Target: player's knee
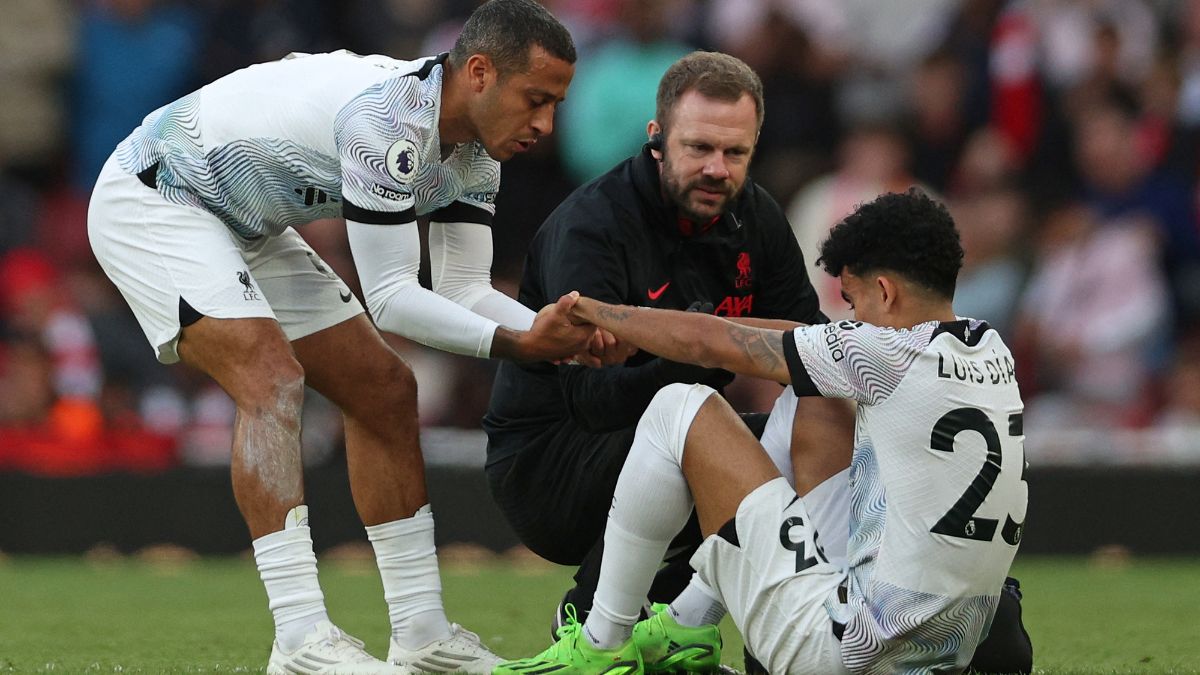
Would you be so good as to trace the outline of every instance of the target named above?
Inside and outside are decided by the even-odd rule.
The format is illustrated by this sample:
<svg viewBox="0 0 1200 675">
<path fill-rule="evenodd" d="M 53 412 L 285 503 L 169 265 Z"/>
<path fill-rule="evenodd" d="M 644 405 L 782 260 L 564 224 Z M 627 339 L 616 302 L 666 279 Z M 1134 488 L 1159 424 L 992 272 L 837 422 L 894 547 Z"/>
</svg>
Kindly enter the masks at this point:
<svg viewBox="0 0 1200 675">
<path fill-rule="evenodd" d="M 289 355 L 258 362 L 258 367 L 251 373 L 244 390 L 241 394 L 233 396 L 242 408 L 251 415 L 270 414 L 294 415 L 298 418 L 304 395 L 304 371 L 296 359 Z"/>
<path fill-rule="evenodd" d="M 385 410 L 398 411 L 408 411 L 415 410 L 417 398 L 417 381 L 411 369 L 398 355 L 393 355 L 370 370 L 367 381 L 362 383 L 364 400 L 371 402 Z"/>
<path fill-rule="evenodd" d="M 650 442 L 649 446 L 667 453 L 673 462 L 681 463 L 687 433 L 700 407 L 715 391 L 706 385 L 694 384 L 673 383 L 662 388 L 657 392 L 641 418 L 636 433 L 640 436 L 646 437 Z"/>
</svg>

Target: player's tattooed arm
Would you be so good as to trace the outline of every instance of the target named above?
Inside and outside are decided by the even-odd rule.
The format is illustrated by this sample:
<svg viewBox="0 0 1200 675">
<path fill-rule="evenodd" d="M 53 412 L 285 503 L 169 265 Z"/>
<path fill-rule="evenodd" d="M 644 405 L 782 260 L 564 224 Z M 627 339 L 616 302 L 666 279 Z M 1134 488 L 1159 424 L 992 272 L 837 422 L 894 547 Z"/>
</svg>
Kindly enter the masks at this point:
<svg viewBox="0 0 1200 675">
<path fill-rule="evenodd" d="M 736 323 L 707 314 L 605 304 L 589 298 L 580 298 L 570 311 L 574 320 L 593 324 L 642 349 L 666 359 L 710 367 L 719 367 L 737 373 L 788 383 L 790 378 L 783 352 L 783 331 Z"/>
<path fill-rule="evenodd" d="M 732 321 L 724 320 L 727 336 L 735 344 L 741 347 L 746 363 L 751 364 L 757 369 L 756 373 L 746 373 L 787 384 L 790 383 L 790 375 L 783 349 L 783 331 L 775 329 L 744 325 Z M 744 372 L 728 366 L 721 366 L 736 372 Z"/>
<path fill-rule="evenodd" d="M 773 319 L 750 317 L 724 317 L 728 321 L 740 325 L 773 330 L 787 332 L 809 324 L 800 323 L 783 319 Z"/>
</svg>

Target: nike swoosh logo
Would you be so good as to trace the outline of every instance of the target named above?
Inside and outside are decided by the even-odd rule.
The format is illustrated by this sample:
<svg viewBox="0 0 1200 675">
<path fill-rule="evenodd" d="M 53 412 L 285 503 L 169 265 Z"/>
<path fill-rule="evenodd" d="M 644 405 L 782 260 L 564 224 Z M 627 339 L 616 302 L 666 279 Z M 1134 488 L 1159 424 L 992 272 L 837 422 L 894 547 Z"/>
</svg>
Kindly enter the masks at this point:
<svg viewBox="0 0 1200 675">
<path fill-rule="evenodd" d="M 347 290 L 343 293 L 339 291 L 339 295 L 343 303 L 350 303 L 352 296 L 351 292 Z"/>
<path fill-rule="evenodd" d="M 656 300 L 663 294 L 670 284 L 672 282 L 668 281 L 662 285 L 659 289 L 655 290 L 648 290 L 648 296 L 650 300 Z"/>
</svg>

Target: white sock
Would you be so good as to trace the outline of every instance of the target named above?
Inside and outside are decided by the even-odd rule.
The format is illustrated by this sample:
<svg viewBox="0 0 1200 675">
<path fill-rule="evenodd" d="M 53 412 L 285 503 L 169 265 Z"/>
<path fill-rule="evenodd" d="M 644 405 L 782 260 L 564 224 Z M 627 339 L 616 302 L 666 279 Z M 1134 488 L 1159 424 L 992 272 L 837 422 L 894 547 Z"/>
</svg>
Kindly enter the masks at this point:
<svg viewBox="0 0 1200 675">
<path fill-rule="evenodd" d="M 441 587 L 434 541 L 434 522 L 430 505 L 425 505 L 409 518 L 366 527 L 368 537 L 374 548 L 388 606 L 393 638 L 404 649 L 418 649 L 436 640 L 448 638 L 451 633 L 442 602 Z"/>
<path fill-rule="evenodd" d="M 258 538 L 252 542 L 257 567 L 266 590 L 276 629 L 276 640 L 283 651 L 291 652 L 303 644 L 304 638 L 320 621 L 329 621 L 318 579 L 316 561 L 308 524 L 307 506 L 302 505 L 294 508 L 286 515 L 284 530 Z"/>
<path fill-rule="evenodd" d="M 716 598 L 716 594 L 697 575 L 693 575 L 689 584 L 669 606 L 673 618 L 681 625 L 695 627 L 705 625 L 714 625 L 719 623 L 726 613 L 726 609 L 720 600 Z"/>
<path fill-rule="evenodd" d="M 654 577 L 672 540 L 686 523 L 693 509 L 693 500 L 681 467 L 684 442 L 696 412 L 713 390 L 697 385 L 668 385 L 657 394 L 639 422 L 633 443 L 617 483 L 606 527 L 600 575 L 592 609 L 585 622 L 585 635 L 598 648 L 611 649 L 629 639 Z"/>
</svg>

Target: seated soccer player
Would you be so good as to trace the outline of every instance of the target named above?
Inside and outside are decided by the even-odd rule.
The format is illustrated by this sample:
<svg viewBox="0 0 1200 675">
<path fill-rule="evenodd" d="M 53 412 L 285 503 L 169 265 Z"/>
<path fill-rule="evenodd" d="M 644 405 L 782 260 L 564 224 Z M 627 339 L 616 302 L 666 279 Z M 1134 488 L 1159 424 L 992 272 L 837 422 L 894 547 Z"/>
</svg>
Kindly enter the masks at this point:
<svg viewBox="0 0 1200 675">
<path fill-rule="evenodd" d="M 986 322 L 954 316 L 951 301 L 963 251 L 946 208 L 919 192 L 885 195 L 861 207 L 836 227 L 822 247 L 821 266 L 839 278 L 856 320 L 783 330 L 763 322 L 740 323 L 698 314 L 607 305 L 582 297 L 572 310 L 576 317 L 666 358 L 767 378 L 790 385 L 784 395 L 849 398 L 858 402 L 853 459 L 850 468 L 794 489 L 725 401 L 704 385 L 671 385 L 660 391 L 641 420 L 610 509 L 599 585 L 587 623 L 565 625 L 556 643 L 536 658 L 502 664 L 495 673 L 633 673 L 693 669 L 720 645 L 714 621 L 723 613 L 708 607 L 709 625 L 695 625 L 696 611 L 672 607 L 638 623 L 637 617 L 654 572 L 670 540 L 695 507 L 706 540 L 692 560 L 699 582 L 731 615 L 751 651 L 770 673 L 941 673 L 963 671 L 991 623 L 1023 531 L 1026 508 L 1021 403 L 1008 347 Z"/>
</svg>

